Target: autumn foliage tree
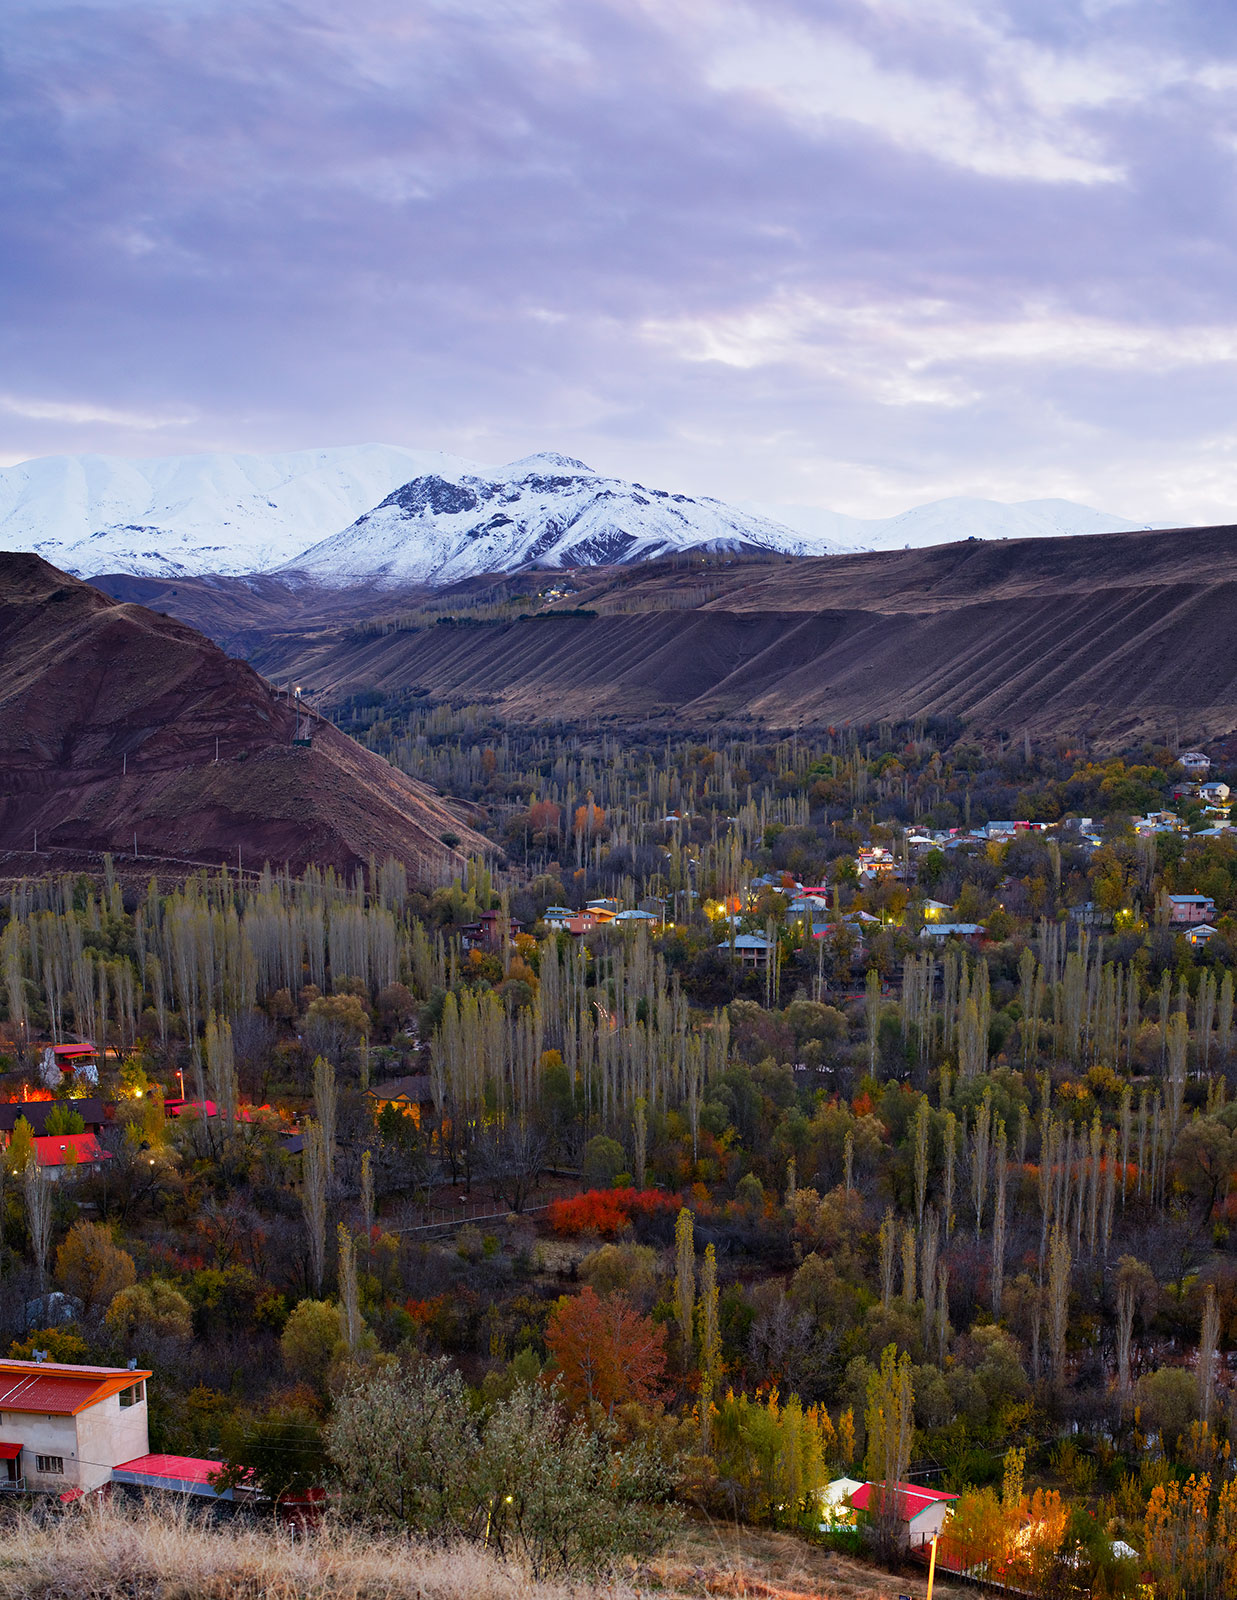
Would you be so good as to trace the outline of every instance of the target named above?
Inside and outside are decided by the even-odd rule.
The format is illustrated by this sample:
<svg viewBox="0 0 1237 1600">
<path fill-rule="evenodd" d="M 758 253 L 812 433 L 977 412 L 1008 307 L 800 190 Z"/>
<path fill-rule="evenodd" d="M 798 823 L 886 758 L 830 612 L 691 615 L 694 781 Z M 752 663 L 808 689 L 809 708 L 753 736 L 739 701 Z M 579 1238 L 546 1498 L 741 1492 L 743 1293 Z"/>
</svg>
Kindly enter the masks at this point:
<svg viewBox="0 0 1237 1600">
<path fill-rule="evenodd" d="M 665 1329 L 637 1313 L 620 1294 L 601 1298 L 588 1286 L 578 1296 L 560 1298 L 546 1325 L 546 1343 L 554 1372 L 560 1379 L 566 1399 L 574 1409 L 595 1405 L 612 1415 L 615 1407 L 632 1402 L 648 1404 L 660 1398 L 665 1368 Z"/>
<path fill-rule="evenodd" d="M 86 1313 L 108 1306 L 118 1293 L 134 1284 L 136 1276 L 134 1258 L 117 1245 L 110 1229 L 94 1222 L 79 1220 L 72 1227 L 56 1254 L 56 1278 L 66 1291 L 80 1300 Z"/>
</svg>

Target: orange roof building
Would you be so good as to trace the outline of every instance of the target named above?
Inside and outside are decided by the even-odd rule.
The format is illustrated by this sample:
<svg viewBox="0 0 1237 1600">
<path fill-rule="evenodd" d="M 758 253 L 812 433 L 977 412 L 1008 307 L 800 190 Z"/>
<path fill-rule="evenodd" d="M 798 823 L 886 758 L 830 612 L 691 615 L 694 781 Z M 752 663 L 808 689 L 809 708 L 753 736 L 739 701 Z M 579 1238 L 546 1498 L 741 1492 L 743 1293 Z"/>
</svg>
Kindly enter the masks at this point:
<svg viewBox="0 0 1237 1600">
<path fill-rule="evenodd" d="M 0 1488 L 63 1493 L 94 1489 L 111 1480 L 113 1467 L 149 1451 L 146 1383 L 152 1374 L 146 1370 L 73 1365 L 41 1361 L 4 1360 L 0 1362 Z"/>
</svg>

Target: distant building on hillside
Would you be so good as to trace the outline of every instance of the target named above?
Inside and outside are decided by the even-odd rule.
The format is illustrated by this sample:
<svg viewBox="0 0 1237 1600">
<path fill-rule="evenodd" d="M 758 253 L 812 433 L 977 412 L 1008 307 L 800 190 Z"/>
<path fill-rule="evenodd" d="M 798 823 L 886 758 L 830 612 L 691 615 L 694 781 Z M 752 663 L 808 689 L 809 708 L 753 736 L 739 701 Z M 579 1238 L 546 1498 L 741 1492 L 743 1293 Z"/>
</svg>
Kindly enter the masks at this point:
<svg viewBox="0 0 1237 1600">
<path fill-rule="evenodd" d="M 1215 903 L 1212 898 L 1202 895 L 1168 895 L 1169 921 L 1175 925 L 1199 924 L 1210 921 L 1215 913 Z"/>
<path fill-rule="evenodd" d="M 762 935 L 750 934 L 737 934 L 733 941 L 724 941 L 716 947 L 719 951 L 728 955 L 745 967 L 760 968 L 767 966 L 774 948 L 774 943 Z"/>
<path fill-rule="evenodd" d="M 1210 759 L 1204 753 L 1197 751 L 1188 751 L 1181 754 L 1178 759 L 1178 764 L 1189 774 L 1196 777 L 1205 775 L 1210 769 L 1211 764 Z"/>
</svg>

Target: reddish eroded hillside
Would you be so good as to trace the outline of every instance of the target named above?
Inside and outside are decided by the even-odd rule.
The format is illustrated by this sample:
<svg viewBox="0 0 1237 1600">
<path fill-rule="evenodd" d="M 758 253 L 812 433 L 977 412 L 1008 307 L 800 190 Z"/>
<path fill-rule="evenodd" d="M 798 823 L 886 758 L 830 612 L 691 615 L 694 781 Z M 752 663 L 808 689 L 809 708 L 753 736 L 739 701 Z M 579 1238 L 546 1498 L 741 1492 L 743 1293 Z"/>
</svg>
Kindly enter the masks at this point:
<svg viewBox="0 0 1237 1600">
<path fill-rule="evenodd" d="M 425 878 L 436 879 L 460 857 L 443 843 L 443 834 L 457 836 L 460 851 L 483 851 L 487 844 L 463 823 L 448 803 L 315 717 L 311 747 L 297 747 L 295 708 L 248 666 L 231 658 L 184 623 L 114 600 L 29 554 L 0 554 L 0 849 L 29 850 L 38 829 L 40 849 L 132 850 L 135 832 L 140 854 L 211 862 L 243 860 L 245 866 L 318 864 L 343 869 L 392 854 Z"/>
<path fill-rule="evenodd" d="M 1018 541 L 961 542 L 927 549 L 814 559 L 768 558 L 667 563 L 573 575 L 575 591 L 559 608 L 569 615 L 477 627 L 369 630 L 326 627 L 312 636 L 268 638 L 252 655 L 268 674 L 304 673 L 327 700 L 361 691 L 421 690 L 432 699 L 485 702 L 515 719 L 662 719 L 688 726 L 816 727 L 940 715 L 964 717 L 977 735 L 1029 731 L 1040 737 L 1084 735 L 1102 748 L 1143 739 L 1206 739 L 1237 729 L 1237 657 L 1230 624 L 1237 595 L 1237 529 L 1227 527 Z"/>
</svg>

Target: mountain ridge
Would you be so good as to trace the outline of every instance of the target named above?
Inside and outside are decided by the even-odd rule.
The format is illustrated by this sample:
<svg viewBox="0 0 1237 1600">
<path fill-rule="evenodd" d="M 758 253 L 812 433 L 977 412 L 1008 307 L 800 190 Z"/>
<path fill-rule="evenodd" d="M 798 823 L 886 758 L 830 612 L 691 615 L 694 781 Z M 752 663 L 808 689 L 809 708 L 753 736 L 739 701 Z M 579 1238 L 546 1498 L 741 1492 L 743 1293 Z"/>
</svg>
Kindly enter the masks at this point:
<svg viewBox="0 0 1237 1600">
<path fill-rule="evenodd" d="M 914 508 L 891 519 L 860 519 L 814 507 L 734 505 L 599 474 L 577 459 L 550 450 L 495 467 L 441 452 L 368 444 L 269 454 L 215 453 L 141 460 L 97 455 L 46 457 L 0 469 L 0 550 L 32 550 L 75 576 L 237 577 L 275 573 L 329 585 L 376 583 L 384 587 L 445 583 L 492 572 L 642 560 L 685 549 L 774 550 L 799 555 L 841 554 L 855 548 L 897 548 L 973 536 L 999 538 L 1133 530 L 1133 522 L 1066 501 L 997 502 L 959 498 Z"/>
</svg>

